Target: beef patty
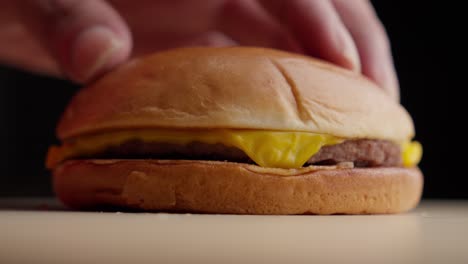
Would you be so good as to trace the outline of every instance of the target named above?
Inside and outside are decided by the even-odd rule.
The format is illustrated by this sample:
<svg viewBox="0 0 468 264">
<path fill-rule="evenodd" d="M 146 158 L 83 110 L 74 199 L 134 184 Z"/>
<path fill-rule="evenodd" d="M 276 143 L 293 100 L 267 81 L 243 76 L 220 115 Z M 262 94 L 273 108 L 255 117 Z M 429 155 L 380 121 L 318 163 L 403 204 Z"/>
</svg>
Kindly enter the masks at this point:
<svg viewBox="0 0 468 264">
<path fill-rule="evenodd" d="M 176 159 L 229 161 L 247 163 L 255 163 L 241 150 L 234 147 L 229 147 L 222 144 L 210 144 L 195 142 L 185 145 L 145 142 L 138 140 L 133 140 L 124 143 L 118 146 L 109 147 L 100 153 L 95 154 L 90 157 L 78 157 L 76 158 L 129 159 Z M 391 141 L 381 140 L 357 139 L 359 140 L 348 140 L 339 144 L 322 147 L 319 152 L 310 158 L 306 164 L 323 165 L 333 165 L 342 162 L 353 162 L 355 167 L 401 166 L 401 151 L 399 146 Z"/>
</svg>

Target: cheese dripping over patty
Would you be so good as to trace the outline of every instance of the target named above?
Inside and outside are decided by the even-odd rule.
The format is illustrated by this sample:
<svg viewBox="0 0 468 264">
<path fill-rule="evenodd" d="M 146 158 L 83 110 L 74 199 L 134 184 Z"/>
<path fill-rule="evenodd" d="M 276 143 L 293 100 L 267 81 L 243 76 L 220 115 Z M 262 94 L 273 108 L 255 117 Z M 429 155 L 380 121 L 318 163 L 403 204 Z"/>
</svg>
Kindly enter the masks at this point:
<svg viewBox="0 0 468 264">
<path fill-rule="evenodd" d="M 47 167 L 52 168 L 61 162 L 74 157 L 85 156 L 91 156 L 109 147 L 116 146 L 131 140 L 140 140 L 144 142 L 160 142 L 185 145 L 195 141 L 208 144 L 222 144 L 226 146 L 235 147 L 241 150 L 257 164 L 263 167 L 288 168 L 297 168 L 301 167 L 324 146 L 338 144 L 346 139 L 330 135 L 306 132 L 269 131 L 265 130 L 229 129 L 192 130 L 162 129 L 141 129 L 139 130 L 116 131 L 78 137 L 67 141 L 61 146 L 52 146 L 49 150 L 47 161 Z M 415 166 L 420 160 L 422 153 L 422 146 L 417 142 L 406 142 L 401 144 L 403 165 L 408 167 Z"/>
</svg>

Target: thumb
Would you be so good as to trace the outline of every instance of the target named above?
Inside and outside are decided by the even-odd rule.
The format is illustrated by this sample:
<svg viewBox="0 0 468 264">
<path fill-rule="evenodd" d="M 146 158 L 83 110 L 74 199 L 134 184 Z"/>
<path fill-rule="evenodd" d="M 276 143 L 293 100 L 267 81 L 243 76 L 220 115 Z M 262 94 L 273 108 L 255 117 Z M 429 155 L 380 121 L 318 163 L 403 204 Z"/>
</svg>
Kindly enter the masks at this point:
<svg viewBox="0 0 468 264">
<path fill-rule="evenodd" d="M 58 64 L 65 75 L 77 82 L 86 82 L 109 70 L 127 59 L 131 51 L 131 37 L 128 27 L 119 15 L 107 2 L 100 0 L 25 0 L 17 2 L 18 12 L 24 25 L 30 32 L 43 46 Z"/>
</svg>

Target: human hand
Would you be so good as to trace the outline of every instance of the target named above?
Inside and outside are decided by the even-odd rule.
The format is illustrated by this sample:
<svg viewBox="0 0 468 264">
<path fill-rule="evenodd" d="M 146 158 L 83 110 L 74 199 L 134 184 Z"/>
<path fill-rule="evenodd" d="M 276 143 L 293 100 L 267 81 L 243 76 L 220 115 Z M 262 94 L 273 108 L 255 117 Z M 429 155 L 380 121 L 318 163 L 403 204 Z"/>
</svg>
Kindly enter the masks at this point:
<svg viewBox="0 0 468 264">
<path fill-rule="evenodd" d="M 143 0 L 137 1 L 115 0 L 30 0 L 14 1 L 2 0 L 0 15 L 0 60 L 27 69 L 60 76 L 66 76 L 77 82 L 87 82 L 127 60 L 132 57 L 160 50 L 183 46 L 206 45 L 218 46 L 235 45 L 259 46 L 277 48 L 318 57 L 352 70 L 361 72 L 376 82 L 392 96 L 398 99 L 398 83 L 394 69 L 386 33 L 368 0 L 174 0 Z"/>
</svg>

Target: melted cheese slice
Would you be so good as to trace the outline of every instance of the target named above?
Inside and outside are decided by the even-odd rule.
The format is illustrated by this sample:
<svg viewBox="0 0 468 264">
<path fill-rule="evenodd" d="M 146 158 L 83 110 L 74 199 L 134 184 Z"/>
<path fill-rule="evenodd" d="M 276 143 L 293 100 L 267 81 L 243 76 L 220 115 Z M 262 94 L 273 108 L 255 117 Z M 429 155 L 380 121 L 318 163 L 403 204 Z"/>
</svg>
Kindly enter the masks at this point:
<svg viewBox="0 0 468 264">
<path fill-rule="evenodd" d="M 406 142 L 402 144 L 402 157 L 403 165 L 406 167 L 411 167 L 417 165 L 420 161 L 422 157 L 422 146 L 419 142 L 415 141 L 411 141 L 413 142 Z"/>
<path fill-rule="evenodd" d="M 81 137 L 67 142 L 61 146 L 54 146 L 49 149 L 47 167 L 52 168 L 64 160 L 80 156 L 90 156 L 108 147 L 117 146 L 127 141 L 136 139 L 146 142 L 161 142 L 184 145 L 193 142 L 212 144 L 220 143 L 227 146 L 236 147 L 242 150 L 257 164 L 263 167 L 290 168 L 297 168 L 301 167 L 324 146 L 342 143 L 344 139 L 329 135 L 304 132 L 292 132 L 226 129 L 206 130 L 152 130 L 138 130 L 111 132 Z M 408 150 L 403 150 L 403 159 L 407 158 L 404 165 L 413 166 L 418 160 L 418 149 L 409 143 Z"/>
</svg>

